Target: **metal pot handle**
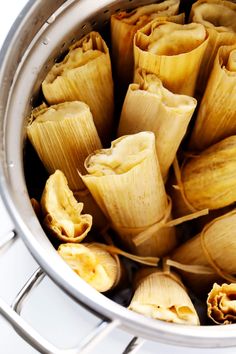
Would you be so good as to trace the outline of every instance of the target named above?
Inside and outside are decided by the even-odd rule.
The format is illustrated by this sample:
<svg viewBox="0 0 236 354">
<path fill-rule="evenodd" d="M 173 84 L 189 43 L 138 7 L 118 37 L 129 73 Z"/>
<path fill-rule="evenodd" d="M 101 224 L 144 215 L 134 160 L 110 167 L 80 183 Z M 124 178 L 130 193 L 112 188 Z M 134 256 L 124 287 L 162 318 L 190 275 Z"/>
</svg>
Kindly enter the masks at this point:
<svg viewBox="0 0 236 354">
<path fill-rule="evenodd" d="M 46 275 L 41 268 L 38 268 L 27 281 L 15 298 L 11 306 L 8 305 L 5 301 L 0 298 L 0 313 L 13 327 L 20 336 L 33 347 L 41 353 L 46 354 L 83 354 L 88 353 L 102 340 L 114 329 L 120 325 L 120 321 L 114 320 L 107 321 L 103 320 L 82 340 L 76 348 L 62 349 L 58 348 L 45 339 L 22 318 L 20 314 L 25 300 L 27 299 L 31 292 L 43 279 Z M 140 349 L 144 342 L 144 340 L 136 337 L 134 337 L 123 352 L 123 354 L 134 354 Z M 10 231 L 8 234 L 1 238 L 0 246 L 0 250 L 7 248 L 13 241 L 17 235 L 15 231 Z"/>
</svg>

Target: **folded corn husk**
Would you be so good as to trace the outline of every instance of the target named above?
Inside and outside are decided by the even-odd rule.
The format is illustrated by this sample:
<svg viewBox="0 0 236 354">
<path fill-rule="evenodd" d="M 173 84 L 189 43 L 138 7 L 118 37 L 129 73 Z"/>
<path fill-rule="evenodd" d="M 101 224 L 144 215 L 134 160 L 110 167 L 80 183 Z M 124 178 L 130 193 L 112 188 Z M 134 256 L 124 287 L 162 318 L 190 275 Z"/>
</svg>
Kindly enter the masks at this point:
<svg viewBox="0 0 236 354">
<path fill-rule="evenodd" d="M 199 318 L 188 294 L 179 277 L 173 273 L 168 274 L 157 270 L 153 270 L 152 273 L 145 276 L 139 281 L 133 297 L 129 306 L 129 309 L 136 312 L 155 319 L 171 322 L 192 325 L 199 325 Z"/>
<path fill-rule="evenodd" d="M 48 172 L 52 174 L 56 169 L 60 169 L 65 174 L 71 189 L 76 190 L 84 189 L 84 185 L 78 174 L 77 169 L 84 171 L 84 161 L 88 154 L 101 147 L 101 143 L 97 133 L 89 107 L 83 102 L 76 101 L 72 102 L 67 102 L 47 107 L 45 105 L 38 107 L 32 112 L 31 123 L 27 127 L 27 135 Z"/>
<path fill-rule="evenodd" d="M 202 232 L 186 242 L 172 252 L 169 259 L 179 262 L 183 265 L 191 266 L 189 270 L 182 267 L 181 273 L 182 277 L 191 288 L 202 295 L 205 291 L 209 291 L 214 282 L 219 282 L 225 279 L 233 283 L 234 279 L 233 274 L 236 274 L 236 266 L 235 262 L 236 252 L 236 209 L 215 219 L 208 224 L 203 228 Z M 199 272 L 194 270 L 195 266 L 200 267 L 207 267 L 204 273 L 200 268 Z"/>
<path fill-rule="evenodd" d="M 169 168 L 173 161 L 179 146 L 186 132 L 190 120 L 196 106 L 197 102 L 194 98 L 187 96 L 174 94 L 168 90 L 164 88 L 159 78 L 153 74 L 148 74 L 143 70 L 138 70 L 136 77 L 138 84 L 130 84 L 123 106 L 118 131 L 118 136 L 134 133 L 141 131 L 152 131 L 155 133 L 157 154 L 160 165 L 162 175 L 165 181 Z"/>
<path fill-rule="evenodd" d="M 104 141 L 108 140 L 111 134 L 113 119 L 114 100 L 113 95 L 113 84 L 110 59 L 108 47 L 98 32 L 91 32 L 70 47 L 69 52 L 62 62 L 55 64 L 49 72 L 42 84 L 43 93 L 49 104 L 55 104 L 67 101 L 73 101 L 78 100 L 87 103 L 90 108 L 93 115 L 94 121 L 100 137 Z"/>
<path fill-rule="evenodd" d="M 86 236 L 90 230 L 92 225 L 92 215 L 81 214 L 83 207 L 83 203 L 78 203 L 74 197 L 72 192 L 69 188 L 66 178 L 61 171 L 57 170 L 54 174 L 49 177 L 46 183 L 41 199 L 41 203 L 43 218 L 43 223 L 52 235 L 65 242 L 81 242 Z"/>
<path fill-rule="evenodd" d="M 157 158 L 155 146 L 155 135 L 151 132 L 142 132 L 132 135 L 125 136 L 113 141 L 110 149 L 99 150 L 87 158 L 85 164 L 88 174 L 81 177 L 102 210 L 111 222 L 114 229 L 116 230 L 123 242 L 133 253 L 145 256 L 160 256 L 169 252 L 176 244 L 176 238 L 173 228 L 162 228 L 157 232 L 153 234 L 151 233 L 148 239 L 140 246 L 136 246 L 133 239 L 136 235 L 145 230 L 150 226 L 161 221 L 164 218 L 169 218 L 170 210 Z"/>
<path fill-rule="evenodd" d="M 231 136 L 210 147 L 197 156 L 188 159 L 183 166 L 181 172 L 181 180 L 182 185 L 180 189 L 185 197 L 185 201 L 196 210 L 207 209 L 218 209 L 230 205 L 236 201 L 236 161 L 235 157 L 236 151 L 236 136 Z"/>
<path fill-rule="evenodd" d="M 210 75 L 217 52 L 220 46 L 225 45 L 229 45 L 236 44 L 236 4 L 230 1 L 214 0 L 200 0 L 193 4 L 190 15 L 190 21 L 191 21 L 203 24 L 206 27 L 209 34 L 209 41 L 203 59 L 199 74 L 198 82 L 197 86 L 199 93 L 203 93 L 205 89 L 209 75 Z"/>
<path fill-rule="evenodd" d="M 225 46 L 220 48 L 216 57 L 213 69 L 211 73 L 205 93 L 198 112 L 197 118 L 190 141 L 190 148 L 193 149 L 201 150 L 229 136 L 236 134 L 236 111 L 235 107 L 236 93 L 236 45 L 232 46 Z"/>
<path fill-rule="evenodd" d="M 132 12 L 122 11 L 111 16 L 111 29 L 112 51 L 113 62 L 117 73 L 119 82 L 127 84 L 132 82 L 134 69 L 133 68 L 133 39 L 136 32 L 145 25 L 156 17 L 171 16 L 176 15 L 178 12 L 180 0 L 166 0 L 160 3 L 148 5 L 134 9 Z"/>
<path fill-rule="evenodd" d="M 97 244 L 90 243 L 80 244 L 75 244 L 67 243 L 59 246 L 58 251 L 59 254 L 78 275 L 94 288 L 100 292 L 104 292 L 109 290 L 116 286 L 120 280 L 121 272 L 121 267 L 118 256 L 114 256 L 104 249 Z"/>
<path fill-rule="evenodd" d="M 195 89 L 196 82 L 202 58 L 208 42 L 208 35 L 203 25 L 194 23 L 184 25 L 163 21 L 154 20 L 137 32 L 134 38 L 134 52 L 135 68 L 139 67 L 146 70 L 147 72 L 156 74 L 162 81 L 164 86 L 173 92 L 193 96 Z"/>
<path fill-rule="evenodd" d="M 212 319 L 215 323 L 220 324 L 229 324 L 236 323 L 236 283 L 218 285 L 216 282 L 208 295 L 207 302 L 208 312 L 208 317 Z"/>
</svg>

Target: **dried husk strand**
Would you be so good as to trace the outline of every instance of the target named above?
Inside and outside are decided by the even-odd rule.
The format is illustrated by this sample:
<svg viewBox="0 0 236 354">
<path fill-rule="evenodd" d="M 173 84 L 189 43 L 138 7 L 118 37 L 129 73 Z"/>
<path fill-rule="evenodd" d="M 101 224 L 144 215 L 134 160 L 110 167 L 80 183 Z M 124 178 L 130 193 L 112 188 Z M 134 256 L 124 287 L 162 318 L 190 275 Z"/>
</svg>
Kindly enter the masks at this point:
<svg viewBox="0 0 236 354">
<path fill-rule="evenodd" d="M 212 288 L 208 295 L 207 302 L 207 314 L 210 319 L 217 324 L 229 324 L 236 323 L 236 283 L 232 283 L 228 284 L 225 283 L 221 285 L 214 283 Z"/>
<path fill-rule="evenodd" d="M 209 291 L 213 283 L 221 281 L 224 279 L 230 282 L 235 282 L 236 278 L 232 275 L 236 274 L 236 266 L 235 262 L 236 252 L 236 208 L 234 210 L 215 219 L 205 226 L 200 234 L 197 235 L 180 246 L 171 253 L 169 258 L 174 261 L 179 262 L 183 265 L 194 266 L 204 266 L 212 268 L 213 272 L 207 272 L 204 274 L 200 269 L 197 275 L 193 273 L 190 269 L 186 271 L 181 271 L 181 275 L 186 282 L 194 291 L 202 293 L 205 290 Z"/>
<path fill-rule="evenodd" d="M 231 136 L 213 145 L 195 157 L 189 158 L 183 165 L 181 169 L 181 178 L 182 184 L 181 189 L 189 205 L 193 207 L 195 210 L 199 210 L 207 208 L 210 210 L 223 208 L 235 202 L 236 200 L 236 161 L 235 157 L 236 151 L 236 136 Z"/>
<path fill-rule="evenodd" d="M 96 201 L 115 229 L 123 243 L 132 253 L 145 256 L 161 256 L 166 254 L 176 246 L 176 238 L 174 228 L 163 229 L 152 235 L 140 247 L 136 247 L 133 241 L 134 236 L 166 217 L 166 213 L 170 218 L 170 211 L 163 181 L 161 175 L 155 148 L 155 135 L 151 132 L 141 132 L 136 134 L 121 137 L 112 142 L 111 148 L 97 151 L 86 159 L 85 164 L 88 174 L 81 177 Z"/>
<path fill-rule="evenodd" d="M 118 284 L 121 277 L 121 265 L 118 257 L 114 256 L 106 250 L 102 248 L 99 244 L 89 243 L 79 244 L 69 243 L 61 244 L 58 249 L 58 253 L 73 270 L 83 279 L 94 288 L 100 292 L 105 292 L 112 289 Z"/>
<path fill-rule="evenodd" d="M 154 74 L 147 74 L 145 70 L 137 69 L 136 78 L 137 84 L 130 84 L 126 95 L 122 110 L 118 131 L 118 136 L 135 133 L 142 131 L 151 131 L 155 133 L 157 154 L 164 181 L 167 177 L 169 169 L 174 159 L 179 146 L 187 130 L 188 125 L 198 102 L 193 98 L 188 96 L 175 94 L 164 88 L 160 79 Z"/>
<path fill-rule="evenodd" d="M 229 136 L 236 134 L 236 110 L 235 106 L 236 94 L 236 44 L 233 46 L 224 46 L 219 48 L 209 80 L 198 113 L 190 141 L 189 148 L 193 150 L 203 150 L 209 146 Z"/>
<path fill-rule="evenodd" d="M 137 282 L 137 286 L 130 304 L 128 308 L 131 310 L 151 318 L 171 322 L 192 325 L 198 325 L 200 324 L 198 316 L 186 289 L 177 274 L 173 272 L 167 272 L 158 270 L 142 269 L 138 275 L 141 279 Z"/>
<path fill-rule="evenodd" d="M 139 67 L 146 70 L 147 72 L 156 74 L 161 79 L 164 86 L 172 92 L 192 96 L 194 95 L 195 87 L 198 74 L 201 63 L 208 41 L 208 34 L 203 25 L 194 23 L 185 25 L 164 21 L 154 20 L 136 33 L 134 39 L 134 52 L 135 68 Z"/>
<path fill-rule="evenodd" d="M 210 74 L 211 72 L 216 55 L 219 48 L 224 45 L 231 45 L 236 44 L 236 4 L 231 1 L 213 0 L 199 0 L 193 4 L 190 15 L 189 21 L 203 24 L 207 29 L 209 35 L 209 39 L 200 70 L 198 80 L 197 87 L 199 94 L 203 94 Z"/>
<path fill-rule="evenodd" d="M 42 84 L 43 93 L 46 99 L 49 104 L 55 104 L 67 101 L 73 101 L 78 100 L 87 103 L 91 110 L 97 130 L 102 141 L 108 141 L 112 131 L 114 106 L 113 83 L 109 50 L 106 44 L 98 32 L 91 32 L 85 36 L 69 48 L 69 52 L 61 62 L 55 64 L 49 72 Z"/>
<path fill-rule="evenodd" d="M 81 214 L 83 209 L 83 203 L 78 203 L 68 185 L 67 180 L 63 172 L 56 170 L 55 173 L 50 176 L 47 181 L 41 199 L 41 204 L 43 220 L 43 224 L 52 236 L 54 236 L 64 242 L 81 242 L 86 237 L 92 226 L 92 216 L 88 214 Z"/>
<path fill-rule="evenodd" d="M 122 11 L 111 16 L 111 32 L 112 54 L 113 62 L 119 83 L 126 85 L 131 82 L 132 82 L 134 69 L 133 48 L 133 39 L 136 32 L 156 17 L 166 17 L 176 15 L 178 12 L 180 0 L 166 0 L 160 3 L 148 5 L 137 8 L 130 12 Z"/>
</svg>

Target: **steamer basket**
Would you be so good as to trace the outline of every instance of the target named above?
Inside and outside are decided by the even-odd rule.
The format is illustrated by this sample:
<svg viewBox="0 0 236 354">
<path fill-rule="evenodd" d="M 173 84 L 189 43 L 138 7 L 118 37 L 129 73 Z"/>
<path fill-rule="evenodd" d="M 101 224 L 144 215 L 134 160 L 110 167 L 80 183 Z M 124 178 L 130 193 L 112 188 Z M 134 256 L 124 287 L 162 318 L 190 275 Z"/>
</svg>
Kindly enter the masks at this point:
<svg viewBox="0 0 236 354">
<path fill-rule="evenodd" d="M 20 235 L 34 257 L 45 272 L 59 286 L 76 301 L 106 320 L 111 321 L 125 330 L 135 335 L 158 342 L 191 347 L 214 348 L 236 346 L 236 325 L 220 326 L 205 326 L 197 327 L 177 325 L 147 318 L 132 312 L 112 301 L 94 290 L 76 275 L 60 258 L 42 229 L 31 206 L 25 181 L 23 165 L 23 147 L 26 123 L 25 119 L 31 108 L 32 102 L 38 94 L 41 82 L 56 59 L 76 40 L 93 29 L 99 30 L 108 24 L 110 16 L 121 9 L 130 9 L 145 4 L 155 2 L 140 0 L 69 0 L 65 1 L 59 0 L 36 1 L 30 0 L 14 24 L 3 46 L 0 57 L 0 71 L 1 93 L 0 101 L 1 133 L 0 147 L 1 151 L 0 186 L 2 197 L 16 228 L 16 232 Z M 27 331 L 22 334 L 29 342 L 44 352 L 42 347 L 36 345 Z M 191 5 L 189 0 L 181 4 L 182 8 Z M 22 333 L 14 321 L 8 318 L 13 325 Z M 0 308 L 0 314 L 5 312 Z"/>
</svg>

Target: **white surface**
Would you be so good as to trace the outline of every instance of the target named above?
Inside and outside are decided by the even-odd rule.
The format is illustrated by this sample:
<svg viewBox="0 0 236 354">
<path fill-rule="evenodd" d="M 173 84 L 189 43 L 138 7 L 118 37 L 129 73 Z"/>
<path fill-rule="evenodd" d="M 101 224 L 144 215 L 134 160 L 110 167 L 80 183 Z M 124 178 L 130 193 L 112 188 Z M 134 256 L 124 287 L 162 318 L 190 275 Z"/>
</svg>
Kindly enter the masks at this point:
<svg viewBox="0 0 236 354">
<path fill-rule="evenodd" d="M 70 299 L 47 278 L 36 288 L 23 309 L 23 317 L 36 329 L 44 336 L 53 343 L 61 347 L 71 347 L 76 345 L 98 322 L 96 318 L 82 309 Z M 9 249 L 4 254 L 0 253 L 0 296 L 10 304 L 17 293 L 32 273 L 37 269 L 37 265 L 26 248 L 21 240 L 17 239 Z M 0 354 L 31 354 L 38 353 L 22 340 L 7 323 L 4 319 L 0 317 Z M 234 349 L 219 349 L 205 350 L 172 347 L 160 344 L 154 344 L 149 342 L 144 345 L 143 349 L 138 352 L 141 354 L 168 354 L 172 353 L 181 354 L 232 354 L 236 352 Z M 8 0 L 0 3 L 0 46 L 7 33 L 10 26 L 21 9 L 27 0 Z M 116 330 L 94 350 L 91 354 L 120 354 L 132 338 L 129 334 L 124 333 L 120 330 Z M 0 238 L 11 229 L 12 225 L 11 221 L 7 217 L 0 201 L 0 219 L 1 225 Z"/>
</svg>

